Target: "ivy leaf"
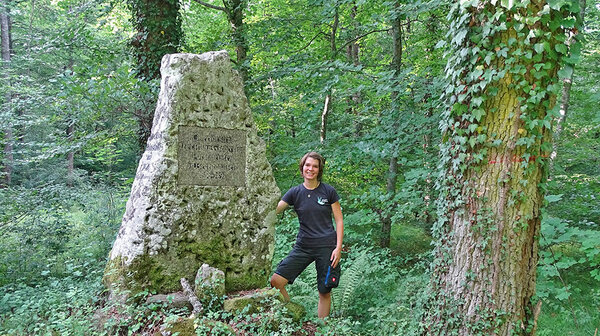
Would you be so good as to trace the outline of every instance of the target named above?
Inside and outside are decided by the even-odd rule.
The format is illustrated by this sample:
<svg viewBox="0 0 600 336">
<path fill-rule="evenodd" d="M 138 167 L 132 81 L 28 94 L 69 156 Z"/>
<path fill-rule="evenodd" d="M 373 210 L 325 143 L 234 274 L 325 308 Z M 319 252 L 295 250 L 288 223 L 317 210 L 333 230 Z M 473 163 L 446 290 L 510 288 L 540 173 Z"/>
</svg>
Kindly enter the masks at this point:
<svg viewBox="0 0 600 336">
<path fill-rule="evenodd" d="M 476 144 L 476 137 L 472 136 L 471 136 L 468 141 L 471 148 L 474 148 Z"/>
<path fill-rule="evenodd" d="M 481 105 L 483 102 L 483 97 L 479 96 L 474 98 L 471 100 L 471 103 L 473 107 L 477 107 Z"/>
<path fill-rule="evenodd" d="M 556 10 L 560 10 L 564 5 L 568 5 L 570 1 L 566 0 L 549 0 L 548 3 L 550 8 Z"/>
<path fill-rule="evenodd" d="M 547 195 L 543 198 L 549 203 L 551 203 L 560 201 L 562 198 L 563 194 L 560 194 L 556 195 Z"/>
<path fill-rule="evenodd" d="M 452 43 L 456 45 L 460 45 L 464 39 L 467 33 L 467 29 L 463 29 L 459 31 L 458 31 L 454 38 L 452 39 Z"/>
<path fill-rule="evenodd" d="M 563 79 L 566 78 L 570 78 L 572 75 L 574 70 L 572 65 L 568 64 L 558 71 L 559 78 Z"/>
<path fill-rule="evenodd" d="M 471 112 L 475 119 L 476 121 L 477 119 L 478 123 L 485 114 L 485 110 L 481 109 L 475 109 Z"/>
<path fill-rule="evenodd" d="M 562 44 L 558 44 L 554 46 L 556 51 L 565 55 L 568 53 L 568 50 L 566 45 Z"/>
</svg>

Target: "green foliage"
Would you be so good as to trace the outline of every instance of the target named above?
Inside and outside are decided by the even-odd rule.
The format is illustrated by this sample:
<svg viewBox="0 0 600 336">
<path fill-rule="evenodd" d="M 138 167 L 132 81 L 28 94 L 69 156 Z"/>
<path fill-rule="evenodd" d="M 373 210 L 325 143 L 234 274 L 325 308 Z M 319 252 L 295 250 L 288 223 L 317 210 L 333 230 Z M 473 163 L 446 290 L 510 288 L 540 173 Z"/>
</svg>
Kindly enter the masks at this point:
<svg viewBox="0 0 600 336">
<path fill-rule="evenodd" d="M 93 315 L 96 308 L 95 305 L 99 299 L 97 295 L 102 289 L 102 285 L 98 280 L 102 273 L 102 268 L 95 264 L 94 270 L 85 276 L 73 274 L 62 278 L 47 278 L 41 281 L 38 280 L 36 285 L 30 286 L 20 283 L 0 287 L 0 332 L 12 335 L 44 335 L 48 334 L 75 335 L 90 334 L 94 327 L 89 317 Z"/>
<path fill-rule="evenodd" d="M 162 58 L 165 54 L 177 53 L 183 37 L 181 25 L 180 8 L 180 2 L 176 0 L 146 1 L 129 0 L 126 3 L 132 13 L 131 18 L 136 33 L 131 40 L 132 47 L 137 67 L 137 73 L 139 77 L 148 80 L 160 78 L 160 66 Z"/>
<path fill-rule="evenodd" d="M 114 234 L 122 216 L 125 194 L 110 188 L 93 190 L 83 184 L 77 191 L 67 188 L 63 185 L 51 185 L 41 188 L 20 188 L 0 190 L 0 206 L 5 209 L 0 230 L 0 271 L 0 285 L 20 282 L 21 283 L 33 284 L 45 277 L 58 277 L 67 275 L 84 276 L 89 266 L 103 263 L 114 238 Z"/>
<path fill-rule="evenodd" d="M 503 140 L 484 136 L 485 103 L 496 94 L 490 84 L 512 75 L 515 89 L 521 90 L 525 113 L 518 143 L 529 155 L 554 116 L 541 117 L 532 112 L 538 105 L 551 104 L 547 95 L 560 89 L 560 85 L 547 86 L 554 70 L 561 78 L 574 74 L 570 109 L 557 143 L 542 226 L 537 298 L 543 302 L 537 334 L 593 335 L 599 319 L 598 258 L 600 117 L 597 110 L 599 73 L 599 10 L 588 4 L 586 26 L 576 38 L 587 43 L 584 48 L 556 34 L 554 40 L 539 42 L 537 26 L 570 32 L 580 23 L 558 12 L 577 12 L 577 1 L 552 1 L 543 15 L 520 27 L 506 15 L 521 13 L 524 2 L 496 1 L 499 9 L 493 17 L 479 17 L 484 24 L 472 35 L 445 18 L 449 4 L 445 1 L 275 1 L 246 3 L 244 9 L 245 36 L 249 54 L 245 65 L 250 74 L 246 87 L 259 134 L 266 141 L 269 159 L 281 191 L 301 182 L 296 162 L 307 150 L 319 150 L 327 159 L 324 179 L 340 192 L 346 228 L 342 283 L 334 292 L 334 314 L 323 324 L 316 319 L 317 297 L 314 267 L 309 267 L 289 290 L 294 300 L 303 304 L 309 314 L 304 321 L 294 322 L 280 310 L 230 314 L 213 307 L 195 320 L 196 334 L 231 334 L 228 326 L 250 335 L 306 335 L 312 327 L 317 335 L 420 335 L 428 277 L 429 228 L 444 213 L 434 213 L 432 200 L 452 192 L 434 187 L 436 165 L 449 165 L 457 174 L 453 181 L 458 182 L 464 169 L 486 161 L 485 151 L 504 146 Z M 236 44 L 226 15 L 193 2 L 180 3 L 179 14 L 169 17 L 174 34 L 145 34 L 142 26 L 162 31 L 157 17 L 132 16 L 121 2 L 40 1 L 10 3 L 14 48 L 10 68 L 1 68 L 9 80 L 0 82 L 0 92 L 13 92 L 12 107 L 7 108 L 1 95 L 0 136 L 11 126 L 15 132 L 13 185 L 0 192 L 0 335 L 98 335 L 155 333 L 163 324 L 189 317 L 188 310 L 170 310 L 161 305 L 143 303 L 148 292 L 142 292 L 126 305 L 106 301 L 101 278 L 110 246 L 116 234 L 139 156 L 136 130 L 141 111 L 152 113 L 159 83 L 139 81 L 140 65 L 145 61 L 156 73 L 162 53 L 175 49 L 183 37 L 183 51 L 197 53 L 225 48 L 234 59 Z M 276 231 L 274 264 L 286 256 L 294 243 L 298 224 L 291 210 L 282 217 Z M 401 22 L 402 69 L 392 68 L 394 40 L 392 23 Z M 320 118 L 328 92 L 333 98 L 325 142 L 319 142 Z M 513 28 L 530 35 L 531 52 L 515 37 L 499 44 L 496 36 Z M 142 47 L 158 36 L 161 48 L 138 49 L 136 64 L 127 56 L 132 36 Z M 383 218 L 391 219 L 391 249 L 377 248 Z M 458 47 L 447 56 L 456 67 L 445 70 L 443 32 L 449 32 L 450 46 Z M 73 152 L 75 169 L 70 177 L 65 156 Z M 447 110 L 438 98 L 444 93 L 454 97 Z M 140 1 L 127 1 L 136 14 L 143 12 Z M 339 20 L 333 50 L 331 36 L 335 15 Z M 465 82 L 446 87 L 443 75 Z M 395 156 L 399 166 L 396 174 L 390 173 L 390 159 Z M 550 64 L 558 58 L 568 65 L 559 70 Z M 395 176 L 396 188 L 391 193 L 385 184 Z M 358 59 L 347 54 L 350 46 L 358 49 Z M 74 125 L 74 133 L 67 138 L 67 126 Z M 509 69 L 494 67 L 502 59 Z M 544 142 L 539 147 L 548 152 L 549 143 Z M 447 135 L 440 139 L 438 124 Z M 512 66 L 524 59 L 525 67 Z M 440 140 L 444 151 L 438 159 Z"/>
</svg>

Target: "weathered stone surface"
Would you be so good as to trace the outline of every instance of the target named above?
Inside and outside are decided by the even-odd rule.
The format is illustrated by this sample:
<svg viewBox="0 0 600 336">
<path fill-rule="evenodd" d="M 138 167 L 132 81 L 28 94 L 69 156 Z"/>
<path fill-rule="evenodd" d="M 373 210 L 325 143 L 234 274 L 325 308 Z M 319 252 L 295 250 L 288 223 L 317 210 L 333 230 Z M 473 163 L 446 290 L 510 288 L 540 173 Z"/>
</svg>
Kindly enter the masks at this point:
<svg viewBox="0 0 600 336">
<path fill-rule="evenodd" d="M 224 272 L 218 269 L 211 267 L 207 264 L 203 264 L 197 272 L 195 280 L 195 287 L 194 291 L 199 300 L 208 306 L 214 299 L 222 303 L 222 298 L 225 294 L 225 277 Z"/>
<path fill-rule="evenodd" d="M 140 161 L 119 233 L 113 246 L 105 273 L 105 283 L 135 291 L 145 289 L 166 293 L 180 290 L 179 278 L 194 279 L 199 266 L 205 263 L 224 271 L 227 291 L 257 288 L 265 285 L 270 272 L 274 241 L 275 208 L 280 195 L 267 160 L 263 141 L 258 137 L 239 75 L 232 68 L 226 51 L 198 55 L 186 54 L 165 55 L 161 65 L 162 81 L 151 134 L 145 151 Z"/>
<path fill-rule="evenodd" d="M 165 307 L 172 308 L 187 308 L 191 311 L 193 307 L 190 303 L 187 296 L 182 292 L 174 292 L 176 293 L 165 294 L 161 294 L 151 295 L 147 297 L 146 302 L 147 304 L 152 303 L 163 304 L 167 306 Z"/>
<path fill-rule="evenodd" d="M 163 336 L 170 336 L 174 335 L 181 336 L 193 336 L 198 335 L 199 332 L 204 335 L 234 335 L 236 334 L 233 328 L 224 322 L 212 320 L 204 320 L 200 322 L 201 324 L 197 326 L 195 325 L 196 321 L 194 316 L 191 318 L 179 318 L 175 321 L 163 327 L 161 334 Z"/>
<path fill-rule="evenodd" d="M 252 314 L 257 313 L 262 310 L 281 309 L 285 308 L 286 315 L 292 318 L 295 322 L 299 322 L 304 317 L 306 312 L 303 306 L 297 303 L 289 301 L 285 301 L 279 290 L 272 288 L 270 289 L 261 289 L 242 295 L 226 299 L 224 303 L 224 310 L 235 314 L 242 312 L 247 308 L 247 314 Z"/>
<path fill-rule="evenodd" d="M 224 310 L 228 312 L 237 313 L 242 312 L 248 306 L 248 314 L 258 313 L 261 309 L 272 305 L 272 302 L 280 302 L 284 299 L 278 289 L 261 289 L 247 294 L 226 299 L 224 303 Z"/>
<path fill-rule="evenodd" d="M 304 307 L 302 305 L 292 301 L 288 301 L 283 303 L 283 307 L 285 307 L 288 316 L 291 317 L 294 322 L 300 322 L 305 315 L 306 315 L 306 311 Z"/>
</svg>

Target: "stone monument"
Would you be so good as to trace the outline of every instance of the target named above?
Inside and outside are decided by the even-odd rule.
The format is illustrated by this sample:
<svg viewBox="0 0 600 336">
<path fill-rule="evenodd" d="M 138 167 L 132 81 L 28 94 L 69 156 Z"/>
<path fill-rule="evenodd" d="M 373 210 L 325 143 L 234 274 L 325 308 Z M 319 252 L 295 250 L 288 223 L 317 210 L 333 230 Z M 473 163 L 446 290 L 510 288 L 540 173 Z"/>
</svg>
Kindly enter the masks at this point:
<svg viewBox="0 0 600 336">
<path fill-rule="evenodd" d="M 135 292 L 146 290 L 166 293 L 181 290 L 180 279 L 185 278 L 193 282 L 200 265 L 207 264 L 224 272 L 227 291 L 264 287 L 270 274 L 274 242 L 275 207 L 281 195 L 273 177 L 270 165 L 266 159 L 264 142 L 258 137 L 240 76 L 232 69 L 227 51 L 201 54 L 174 54 L 163 56 L 161 67 L 162 81 L 151 133 L 144 153 L 140 161 L 122 222 L 105 271 L 104 281 L 107 286 L 115 286 Z"/>
</svg>

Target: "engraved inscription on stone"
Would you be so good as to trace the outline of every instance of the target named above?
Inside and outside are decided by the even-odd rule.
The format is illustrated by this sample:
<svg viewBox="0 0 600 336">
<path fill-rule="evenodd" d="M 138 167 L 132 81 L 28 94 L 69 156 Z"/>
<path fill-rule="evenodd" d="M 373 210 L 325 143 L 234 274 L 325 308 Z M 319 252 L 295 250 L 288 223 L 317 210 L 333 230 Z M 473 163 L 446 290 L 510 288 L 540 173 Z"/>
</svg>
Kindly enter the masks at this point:
<svg viewBox="0 0 600 336">
<path fill-rule="evenodd" d="M 204 128 L 193 126 L 187 126 L 179 125 L 178 165 L 178 184 L 183 185 L 216 186 L 245 186 L 246 154 L 246 131 L 217 128 Z"/>
</svg>

